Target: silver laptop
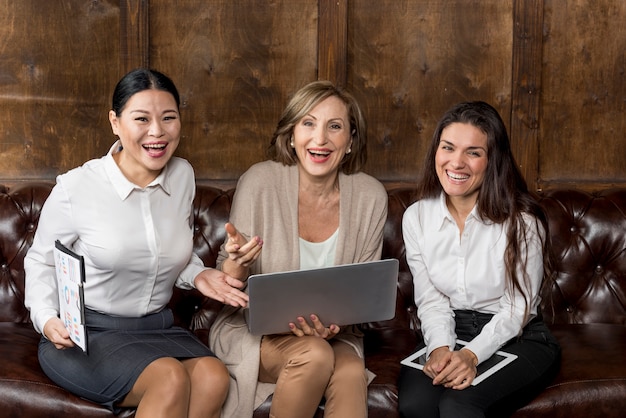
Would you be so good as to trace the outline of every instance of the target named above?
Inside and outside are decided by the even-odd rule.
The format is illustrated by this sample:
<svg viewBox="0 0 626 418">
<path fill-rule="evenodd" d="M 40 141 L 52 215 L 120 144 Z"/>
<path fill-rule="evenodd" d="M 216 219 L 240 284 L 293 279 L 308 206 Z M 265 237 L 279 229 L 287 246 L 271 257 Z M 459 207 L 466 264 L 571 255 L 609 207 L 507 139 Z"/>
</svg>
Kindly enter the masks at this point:
<svg viewBox="0 0 626 418">
<path fill-rule="evenodd" d="M 289 322 L 297 323 L 297 317 L 302 316 L 308 320 L 310 314 L 316 314 L 325 326 L 336 324 L 340 326 L 393 319 L 395 312 L 399 261 L 394 259 L 335 266 L 324 268 L 253 275 L 248 278 L 249 305 L 245 312 L 248 328 L 253 335 L 265 335 L 289 332 Z"/>
</svg>

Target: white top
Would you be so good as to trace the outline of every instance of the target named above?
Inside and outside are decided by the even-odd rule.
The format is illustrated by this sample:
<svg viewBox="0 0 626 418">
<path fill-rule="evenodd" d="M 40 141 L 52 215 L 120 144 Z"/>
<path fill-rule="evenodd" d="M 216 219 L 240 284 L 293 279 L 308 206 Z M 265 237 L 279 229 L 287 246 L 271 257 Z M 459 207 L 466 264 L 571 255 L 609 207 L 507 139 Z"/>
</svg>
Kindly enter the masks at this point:
<svg viewBox="0 0 626 418">
<path fill-rule="evenodd" d="M 57 183 L 43 206 L 33 243 L 24 260 L 25 276 L 25 306 L 29 308 L 35 329 L 41 333 L 44 325 L 51 318 L 58 315 L 58 298 L 53 255 L 54 242 L 58 239 L 69 248 L 86 259 L 85 305 L 90 309 L 116 316 L 138 317 L 157 312 L 164 308 L 171 297 L 174 285 L 192 289 L 194 277 L 205 268 L 202 262 L 193 252 L 193 200 L 195 192 L 195 181 L 192 167 L 186 160 L 173 157 L 155 180 L 145 188 L 141 188 L 127 180 L 118 167 L 111 154 L 121 148 L 118 141 L 104 157 L 89 161 L 83 165 L 57 177 Z"/>
<path fill-rule="evenodd" d="M 445 196 L 442 192 L 441 198 L 421 200 L 410 206 L 403 215 L 403 231 L 407 261 L 413 277 L 415 290 L 415 300 L 428 353 L 441 346 L 453 348 L 456 337 L 453 310 L 472 310 L 495 315 L 478 336 L 466 346 L 478 357 L 479 362 L 486 360 L 509 340 L 519 334 L 527 322 L 536 315 L 540 300 L 539 291 L 543 275 L 543 264 L 542 249 L 534 217 L 524 216 L 528 233 L 529 251 L 523 244 L 521 258 L 528 257 L 527 271 L 530 283 L 526 286 L 528 295 L 530 318 L 524 321 L 525 302 L 522 295 L 517 290 L 512 298 L 505 279 L 504 253 L 506 245 L 506 224 L 497 224 L 479 219 L 475 207 L 466 219 L 462 236 L 445 203 Z"/>
<path fill-rule="evenodd" d="M 334 266 L 337 240 L 339 228 L 328 238 L 328 239 L 322 242 L 310 242 L 301 238 L 299 239 L 300 249 L 300 270 L 319 268 Z"/>
</svg>

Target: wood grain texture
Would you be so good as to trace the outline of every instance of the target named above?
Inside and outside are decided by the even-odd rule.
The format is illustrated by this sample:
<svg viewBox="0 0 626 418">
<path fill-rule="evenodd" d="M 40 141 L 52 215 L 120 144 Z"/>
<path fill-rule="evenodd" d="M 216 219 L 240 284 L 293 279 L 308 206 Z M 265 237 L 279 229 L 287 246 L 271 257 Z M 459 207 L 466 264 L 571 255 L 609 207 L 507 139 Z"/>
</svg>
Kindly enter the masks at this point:
<svg viewBox="0 0 626 418">
<path fill-rule="evenodd" d="M 318 50 L 318 78 L 322 80 L 329 80 L 341 87 L 345 87 L 347 75 L 346 70 L 347 44 L 347 35 L 348 23 L 347 18 L 348 0 L 319 0 Z"/>
<path fill-rule="evenodd" d="M 298 0 L 286 2 L 261 2 L 252 0 L 222 1 L 185 0 L 178 2 L 174 10 L 169 1 L 151 1 L 150 13 L 151 25 L 150 61 L 152 65 L 172 76 L 180 90 L 182 101 L 183 136 L 178 154 L 193 163 L 198 179 L 235 179 L 253 163 L 266 159 L 266 151 L 277 122 L 289 96 L 297 89 L 317 77 L 317 40 L 318 8 L 316 0 Z"/>
<path fill-rule="evenodd" d="M 538 174 L 539 134 L 541 80 L 543 13 L 543 0 L 514 0 L 513 50 L 512 63 L 513 72 L 512 77 L 512 101 L 511 124 L 510 132 L 512 149 L 519 167 L 531 190 L 536 190 L 540 189 Z"/>
<path fill-rule="evenodd" d="M 149 0 L 120 0 L 120 33 L 119 38 L 120 42 L 121 64 L 120 73 L 123 74 L 133 69 L 140 67 L 149 67 L 149 39 L 150 35 L 149 26 Z"/>
<path fill-rule="evenodd" d="M 31 0 L 12 1 L 2 0 L 0 4 L 0 40 L 0 105 L 4 116 L 0 122 L 0 177 L 7 179 L 49 179 L 105 152 L 113 139 L 106 113 L 110 107 L 110 93 L 118 76 L 119 60 L 119 8 L 115 1 L 72 1 L 54 2 Z"/>
<path fill-rule="evenodd" d="M 517 161 L 532 190 L 543 190 L 561 186 L 591 189 L 626 185 L 626 2 L 609 0 L 175 0 L 0 0 L 0 105 L 5 115 L 0 121 L 0 180 L 6 184 L 26 179 L 52 180 L 57 175 L 105 153 L 114 140 L 107 118 L 112 90 L 123 72 L 146 64 L 173 77 L 182 96 L 183 139 L 177 154 L 192 162 L 199 182 L 233 183 L 251 164 L 266 159 L 265 152 L 281 112 L 291 94 L 305 84 L 320 77 L 346 86 L 362 104 L 369 123 L 369 161 L 364 170 L 389 184 L 415 181 L 436 122 L 449 107 L 462 100 L 486 100 L 499 110 L 508 128 Z"/>
<path fill-rule="evenodd" d="M 511 102 L 512 9 L 511 2 L 470 0 L 436 1 L 355 0 L 350 2 L 349 16 L 350 28 L 349 33 L 348 84 L 365 108 L 370 127 L 368 172 L 385 181 L 415 181 L 436 124 L 445 111 L 457 102 L 469 100 L 484 100 L 495 106 L 502 114 L 508 125 Z"/>
<path fill-rule="evenodd" d="M 539 173 L 544 188 L 564 183 L 584 184 L 589 183 L 612 185 L 626 183 L 626 2 L 610 0 L 546 0 L 545 5 L 543 54 L 542 95 L 540 132 Z"/>
</svg>

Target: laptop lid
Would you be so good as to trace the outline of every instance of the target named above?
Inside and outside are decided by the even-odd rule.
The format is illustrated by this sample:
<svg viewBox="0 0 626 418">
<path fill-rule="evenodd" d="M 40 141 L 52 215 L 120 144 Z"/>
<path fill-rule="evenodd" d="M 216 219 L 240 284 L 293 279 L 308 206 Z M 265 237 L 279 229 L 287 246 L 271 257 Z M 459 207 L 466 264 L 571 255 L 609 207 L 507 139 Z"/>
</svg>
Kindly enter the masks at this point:
<svg viewBox="0 0 626 418">
<path fill-rule="evenodd" d="M 302 316 L 308 319 L 310 314 L 316 314 L 325 326 L 336 324 L 340 326 L 393 319 L 395 312 L 399 262 L 395 259 L 382 260 L 314 269 L 252 275 L 248 279 L 249 306 L 245 311 L 247 326 L 253 335 L 265 335 L 289 332 L 289 322 L 297 323 L 296 317 Z"/>
</svg>

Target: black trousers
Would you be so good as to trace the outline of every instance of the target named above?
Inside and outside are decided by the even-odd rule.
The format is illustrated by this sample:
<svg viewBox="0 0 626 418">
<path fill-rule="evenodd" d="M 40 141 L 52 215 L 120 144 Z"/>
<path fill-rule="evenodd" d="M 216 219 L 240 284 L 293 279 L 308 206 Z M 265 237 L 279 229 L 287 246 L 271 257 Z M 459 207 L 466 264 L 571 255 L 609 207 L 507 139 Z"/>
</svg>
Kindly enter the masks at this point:
<svg viewBox="0 0 626 418">
<path fill-rule="evenodd" d="M 440 385 L 434 386 L 431 379 L 420 370 L 405 366 L 402 367 L 398 384 L 398 394 L 400 415 L 405 418 L 457 418 L 508 417 L 516 410 L 529 402 L 552 381 L 560 366 L 560 347 L 540 317 L 534 318 L 524 329 L 522 335 L 511 340 L 504 346 L 505 350 L 517 355 L 517 359 L 476 386 L 471 386 L 463 390 L 448 389 Z M 491 319 L 492 315 L 469 311 L 455 311 L 456 331 L 458 339 L 470 341 L 479 334 L 485 324 Z"/>
</svg>

